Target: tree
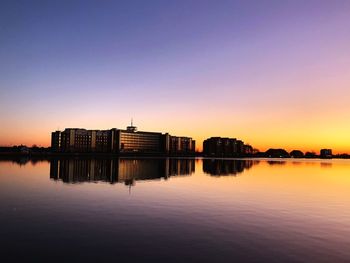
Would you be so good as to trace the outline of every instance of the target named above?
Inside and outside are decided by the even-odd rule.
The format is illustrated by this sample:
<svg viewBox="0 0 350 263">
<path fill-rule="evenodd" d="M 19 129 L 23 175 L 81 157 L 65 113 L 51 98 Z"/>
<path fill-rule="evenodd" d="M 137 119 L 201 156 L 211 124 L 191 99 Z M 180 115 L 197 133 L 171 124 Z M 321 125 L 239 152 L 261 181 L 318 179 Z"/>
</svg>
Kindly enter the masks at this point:
<svg viewBox="0 0 350 263">
<path fill-rule="evenodd" d="M 302 158 L 304 157 L 304 153 L 302 151 L 298 150 L 294 150 L 290 152 L 290 156 L 294 158 Z"/>
</svg>

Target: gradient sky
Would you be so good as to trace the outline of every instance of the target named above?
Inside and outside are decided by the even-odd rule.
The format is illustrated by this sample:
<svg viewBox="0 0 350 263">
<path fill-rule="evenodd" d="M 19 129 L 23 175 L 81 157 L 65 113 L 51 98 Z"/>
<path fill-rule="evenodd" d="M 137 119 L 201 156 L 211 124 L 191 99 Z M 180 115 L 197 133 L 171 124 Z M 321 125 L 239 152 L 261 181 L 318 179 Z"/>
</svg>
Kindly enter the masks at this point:
<svg viewBox="0 0 350 263">
<path fill-rule="evenodd" d="M 197 142 L 197 147 L 201 148 L 202 140 L 211 136 L 226 136 L 239 138 L 261 150 L 273 147 L 319 151 L 323 147 L 332 148 L 336 152 L 350 152 L 350 1 L 123 1 L 11 1 L 0 2 L 0 145 L 20 144 L 50 146 L 50 131 L 67 127 L 77 127 L 98 129 L 125 128 L 132 116 L 139 130 L 169 132 L 174 135 L 192 136 Z"/>
</svg>

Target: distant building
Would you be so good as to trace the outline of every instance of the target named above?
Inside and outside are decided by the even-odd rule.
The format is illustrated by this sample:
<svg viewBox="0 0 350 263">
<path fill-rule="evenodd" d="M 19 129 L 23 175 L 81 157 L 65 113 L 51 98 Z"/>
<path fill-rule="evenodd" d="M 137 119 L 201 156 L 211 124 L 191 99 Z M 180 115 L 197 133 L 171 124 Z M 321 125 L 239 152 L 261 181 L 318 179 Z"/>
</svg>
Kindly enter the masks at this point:
<svg viewBox="0 0 350 263">
<path fill-rule="evenodd" d="M 191 155 L 195 153 L 195 141 L 189 137 L 182 137 L 172 136 L 167 133 L 165 134 L 154 132 L 137 131 L 137 129 L 131 122 L 131 126 L 128 126 L 126 130 L 117 129 L 115 128 L 108 130 L 90 130 L 75 128 L 67 128 L 63 131 L 58 131 L 52 132 L 51 141 L 51 147 L 53 152 L 60 153 L 113 153 L 117 154 L 122 153 L 135 153 L 156 154 L 179 155 Z"/>
<path fill-rule="evenodd" d="M 54 152 L 76 153 L 95 152 L 110 152 L 112 149 L 112 140 L 111 142 L 112 134 L 112 130 L 90 130 L 74 128 L 68 128 L 61 132 L 57 131 L 52 133 L 52 140 L 51 147 Z"/>
<path fill-rule="evenodd" d="M 60 150 L 61 144 L 61 132 L 59 131 L 54 131 L 56 132 L 52 132 L 51 139 L 51 150 L 55 152 L 58 152 Z"/>
<path fill-rule="evenodd" d="M 320 152 L 320 157 L 323 158 L 332 158 L 333 154 L 332 156 L 332 150 L 330 149 L 321 149 Z"/>
<path fill-rule="evenodd" d="M 208 156 L 223 157 L 232 157 L 245 155 L 250 154 L 252 153 L 253 149 L 250 145 L 245 145 L 243 141 L 232 138 L 213 137 L 206 139 L 203 143 L 203 151 L 204 155 Z"/>
<path fill-rule="evenodd" d="M 244 144 L 244 153 L 250 155 L 248 154 L 253 154 L 253 147 L 250 145 L 248 145 Z"/>
<path fill-rule="evenodd" d="M 157 153 L 164 152 L 163 141 L 163 136 L 161 133 L 151 132 L 145 132 L 126 129 L 128 130 L 115 130 L 114 147 L 115 152 L 126 153 L 144 152 L 145 153 Z"/>
<path fill-rule="evenodd" d="M 182 137 L 172 136 L 167 133 L 164 136 L 164 148 L 166 153 L 169 154 L 175 154 L 179 153 L 181 154 L 190 153 L 194 153 L 195 151 L 195 140 L 189 137 Z"/>
</svg>

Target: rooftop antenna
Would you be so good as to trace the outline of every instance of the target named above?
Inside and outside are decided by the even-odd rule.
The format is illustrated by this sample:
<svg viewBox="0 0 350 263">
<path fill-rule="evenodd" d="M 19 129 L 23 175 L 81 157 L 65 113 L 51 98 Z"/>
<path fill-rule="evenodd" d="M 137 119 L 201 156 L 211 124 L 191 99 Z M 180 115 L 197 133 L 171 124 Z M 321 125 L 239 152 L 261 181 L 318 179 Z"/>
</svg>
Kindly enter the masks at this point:
<svg viewBox="0 0 350 263">
<path fill-rule="evenodd" d="M 137 127 L 133 126 L 133 118 L 131 118 L 131 125 L 129 126 L 127 126 L 127 131 L 132 132 L 136 132 L 137 131 Z"/>
</svg>

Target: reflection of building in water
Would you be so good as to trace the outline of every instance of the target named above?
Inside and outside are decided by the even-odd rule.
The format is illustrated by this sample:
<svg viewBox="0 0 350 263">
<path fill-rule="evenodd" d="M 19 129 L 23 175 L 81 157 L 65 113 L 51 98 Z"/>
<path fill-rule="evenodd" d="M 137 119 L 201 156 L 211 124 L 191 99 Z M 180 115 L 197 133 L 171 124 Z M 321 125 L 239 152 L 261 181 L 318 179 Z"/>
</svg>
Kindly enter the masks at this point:
<svg viewBox="0 0 350 263">
<path fill-rule="evenodd" d="M 126 184 L 131 184 L 137 180 L 149 180 L 163 178 L 167 178 L 171 176 L 186 175 L 193 174 L 195 167 L 194 159 L 171 159 L 167 158 L 168 159 L 97 159 L 55 159 L 50 162 L 50 178 L 57 180 L 61 180 L 68 183 L 105 181 L 110 183 L 123 182 Z"/>
<path fill-rule="evenodd" d="M 279 166 L 277 165 L 283 166 L 281 165 L 286 165 L 287 162 L 286 161 L 274 160 L 270 160 L 272 161 L 267 161 L 268 164 L 274 166 L 272 165 Z"/>
<path fill-rule="evenodd" d="M 235 175 L 242 172 L 246 169 L 250 168 L 255 164 L 259 163 L 259 161 L 253 160 L 232 160 L 212 159 L 204 159 L 203 162 L 203 171 L 213 176 L 231 175 Z"/>
</svg>

